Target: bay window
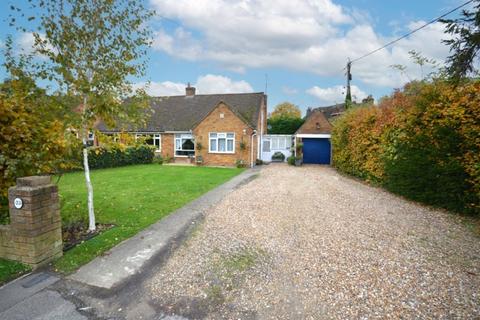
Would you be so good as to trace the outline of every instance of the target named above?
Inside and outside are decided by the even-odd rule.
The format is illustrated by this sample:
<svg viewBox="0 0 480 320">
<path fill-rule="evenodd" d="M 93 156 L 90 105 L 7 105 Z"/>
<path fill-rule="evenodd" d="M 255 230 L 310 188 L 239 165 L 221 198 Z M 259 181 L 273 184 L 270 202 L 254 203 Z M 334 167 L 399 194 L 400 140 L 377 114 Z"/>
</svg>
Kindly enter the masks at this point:
<svg viewBox="0 0 480 320">
<path fill-rule="evenodd" d="M 235 133 L 220 133 L 210 132 L 209 135 L 209 151 L 212 153 L 235 153 Z"/>
</svg>

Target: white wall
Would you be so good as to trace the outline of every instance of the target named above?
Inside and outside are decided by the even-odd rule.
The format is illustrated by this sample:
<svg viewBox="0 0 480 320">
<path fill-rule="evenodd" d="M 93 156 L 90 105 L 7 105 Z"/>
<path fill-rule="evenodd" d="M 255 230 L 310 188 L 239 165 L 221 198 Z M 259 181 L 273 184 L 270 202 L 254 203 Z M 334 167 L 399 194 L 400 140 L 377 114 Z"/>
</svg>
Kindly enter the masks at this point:
<svg viewBox="0 0 480 320">
<path fill-rule="evenodd" d="M 276 152 L 280 151 L 285 155 L 285 159 L 292 155 L 291 149 L 293 146 L 293 135 L 262 135 L 261 152 L 261 160 L 268 162 L 270 162 L 272 155 Z"/>
</svg>

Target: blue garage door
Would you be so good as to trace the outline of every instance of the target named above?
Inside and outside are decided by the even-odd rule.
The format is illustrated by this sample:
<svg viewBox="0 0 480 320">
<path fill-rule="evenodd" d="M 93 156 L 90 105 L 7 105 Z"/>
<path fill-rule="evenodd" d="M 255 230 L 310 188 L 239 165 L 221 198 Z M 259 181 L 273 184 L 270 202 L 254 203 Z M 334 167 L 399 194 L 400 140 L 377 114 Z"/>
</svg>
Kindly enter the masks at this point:
<svg viewBox="0 0 480 320">
<path fill-rule="evenodd" d="M 323 138 L 302 138 L 303 146 L 303 163 L 320 164 L 330 164 L 330 158 L 331 148 L 329 139 Z"/>
</svg>

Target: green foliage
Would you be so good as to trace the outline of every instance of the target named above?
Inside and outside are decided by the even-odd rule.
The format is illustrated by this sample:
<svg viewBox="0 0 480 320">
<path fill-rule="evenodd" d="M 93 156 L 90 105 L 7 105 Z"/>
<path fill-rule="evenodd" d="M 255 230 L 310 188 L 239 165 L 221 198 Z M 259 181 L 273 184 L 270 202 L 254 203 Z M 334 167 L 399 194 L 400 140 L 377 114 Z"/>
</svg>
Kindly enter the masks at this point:
<svg viewBox="0 0 480 320">
<path fill-rule="evenodd" d="M 267 120 L 268 126 L 268 134 L 294 134 L 300 127 L 304 123 L 304 119 L 300 118 L 301 117 L 296 118 L 292 117 L 278 117 L 274 118 L 270 118 Z"/>
<path fill-rule="evenodd" d="M 440 21 L 446 24 L 446 33 L 450 34 L 452 38 L 447 40 L 443 40 L 444 43 L 450 46 L 450 51 L 454 53 L 447 58 L 447 72 L 452 79 L 459 80 L 472 74 L 478 74 L 477 66 L 478 68 L 478 54 L 480 51 L 480 0 L 475 0 L 475 4 L 472 11 L 463 9 L 461 18 L 453 19 L 442 19 Z"/>
<path fill-rule="evenodd" d="M 152 163 L 154 156 L 154 148 L 144 145 L 134 146 L 124 148 L 116 147 L 105 148 L 103 147 L 95 147 L 89 149 L 89 164 L 91 169 L 98 169 L 116 167 L 139 164 L 147 164 Z"/>
<path fill-rule="evenodd" d="M 194 167 L 162 166 L 152 164 L 150 165 L 141 165 L 95 170 L 91 172 L 92 183 L 96 193 L 94 198 L 98 223 L 115 225 L 116 226 L 64 253 L 62 257 L 53 264 L 61 272 L 71 272 L 83 264 L 102 254 L 109 249 L 189 202 L 242 172 L 242 169 Z M 73 172 L 63 175 L 59 182 L 59 193 L 61 201 L 61 209 L 62 225 L 68 225 L 84 221 L 87 215 L 87 205 L 85 199 L 87 192 L 82 172 Z"/>
<path fill-rule="evenodd" d="M 244 160 L 242 159 L 237 159 L 236 162 L 236 167 L 239 168 L 245 168 L 246 166 L 246 164 Z"/>
<path fill-rule="evenodd" d="M 155 155 L 152 162 L 157 164 L 162 165 L 164 161 L 163 157 L 160 155 Z"/>
<path fill-rule="evenodd" d="M 31 270 L 31 268 L 30 267 L 19 262 L 4 259 L 0 258 L 0 285 L 1 285 Z"/>
<path fill-rule="evenodd" d="M 0 144 L 1 148 L 0 159 L 0 223 L 8 222 L 5 218 L 8 214 L 7 201 L 7 189 L 15 183 L 16 178 L 30 175 L 54 173 L 70 169 L 79 166 L 78 162 L 67 160 L 74 159 L 73 155 L 80 147 L 74 135 L 67 130 L 70 120 L 69 106 L 62 97 L 50 96 L 36 86 L 33 80 L 21 73 L 17 73 L 12 79 L 0 84 Z"/>
<path fill-rule="evenodd" d="M 272 156 L 272 161 L 282 161 L 282 163 L 285 159 L 285 155 L 282 152 L 279 151 L 275 152 Z"/>
<path fill-rule="evenodd" d="M 295 165 L 295 158 L 292 154 L 292 156 L 289 156 L 287 159 L 288 164 L 291 165 Z"/>
<path fill-rule="evenodd" d="M 274 109 L 274 111 L 270 114 L 270 118 L 272 119 L 279 118 L 300 118 L 301 116 L 301 111 L 299 107 L 289 102 L 285 102 L 278 104 Z"/>
<path fill-rule="evenodd" d="M 334 166 L 343 172 L 383 185 L 389 190 L 417 201 L 459 212 L 476 213 L 480 211 L 480 128 L 480 82 L 466 83 L 460 86 L 454 86 L 444 81 L 438 80 L 432 83 L 422 82 L 409 83 L 402 91 L 397 91 L 389 97 L 382 99 L 379 107 L 355 108 L 347 112 L 335 121 L 332 136 L 332 143 L 335 151 L 333 157 Z"/>
</svg>

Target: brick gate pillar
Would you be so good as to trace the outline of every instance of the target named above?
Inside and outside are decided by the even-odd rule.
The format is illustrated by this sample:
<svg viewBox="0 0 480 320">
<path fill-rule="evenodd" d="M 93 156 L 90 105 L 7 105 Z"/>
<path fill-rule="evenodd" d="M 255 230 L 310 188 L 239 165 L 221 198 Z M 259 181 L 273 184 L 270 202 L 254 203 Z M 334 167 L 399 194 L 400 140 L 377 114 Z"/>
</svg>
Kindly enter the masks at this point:
<svg viewBox="0 0 480 320">
<path fill-rule="evenodd" d="M 52 260 L 62 255 L 62 236 L 58 189 L 56 185 L 52 184 L 50 176 L 32 176 L 17 179 L 17 185 L 8 189 L 9 201 L 10 219 L 11 223 L 8 227 L 8 229 L 3 231 L 2 242 L 3 250 L 0 251 L 5 258 L 20 261 L 27 264 L 35 268 Z"/>
</svg>

